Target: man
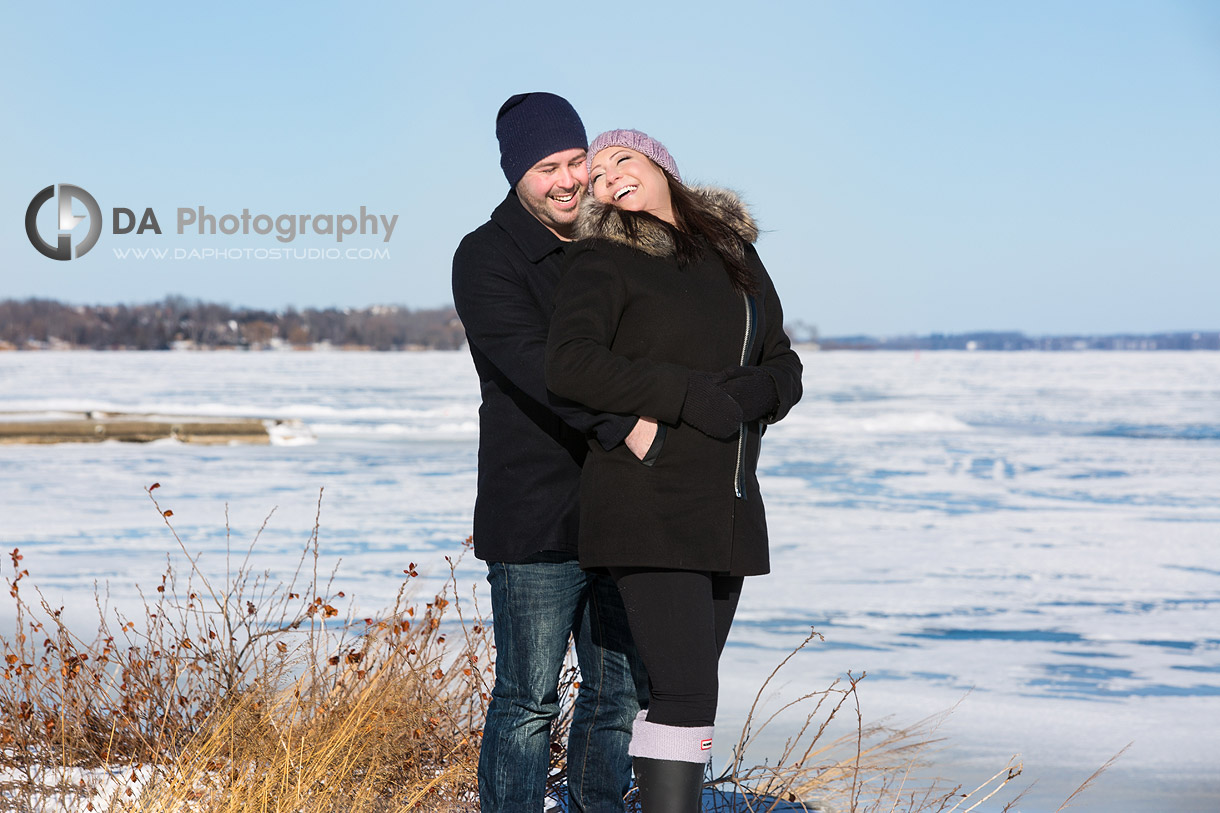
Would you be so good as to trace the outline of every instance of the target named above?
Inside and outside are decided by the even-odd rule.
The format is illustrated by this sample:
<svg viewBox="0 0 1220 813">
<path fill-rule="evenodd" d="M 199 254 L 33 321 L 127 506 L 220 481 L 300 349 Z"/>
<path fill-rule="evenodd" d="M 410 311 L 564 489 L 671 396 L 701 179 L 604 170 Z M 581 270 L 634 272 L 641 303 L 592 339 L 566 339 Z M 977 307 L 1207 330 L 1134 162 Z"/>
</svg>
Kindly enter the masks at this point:
<svg viewBox="0 0 1220 813">
<path fill-rule="evenodd" d="M 495 681 L 481 748 L 479 782 L 482 812 L 541 813 L 549 761 L 549 729 L 558 712 L 558 680 L 570 636 L 575 638 L 581 678 L 568 745 L 569 810 L 579 813 L 621 812 L 631 776 L 627 747 L 646 681 L 633 648 L 618 591 L 607 576 L 581 572 L 576 559 L 579 478 L 589 436 L 611 449 L 635 431 L 636 418 L 590 414 L 549 394 L 544 383 L 544 358 L 553 294 L 587 181 L 585 129 L 569 102 L 547 92 L 511 96 L 499 110 L 496 126 L 503 170 L 511 189 L 487 222 L 463 238 L 453 261 L 453 295 L 481 384 L 478 490 L 474 516 L 474 553 L 488 565 L 497 659 Z"/>
</svg>

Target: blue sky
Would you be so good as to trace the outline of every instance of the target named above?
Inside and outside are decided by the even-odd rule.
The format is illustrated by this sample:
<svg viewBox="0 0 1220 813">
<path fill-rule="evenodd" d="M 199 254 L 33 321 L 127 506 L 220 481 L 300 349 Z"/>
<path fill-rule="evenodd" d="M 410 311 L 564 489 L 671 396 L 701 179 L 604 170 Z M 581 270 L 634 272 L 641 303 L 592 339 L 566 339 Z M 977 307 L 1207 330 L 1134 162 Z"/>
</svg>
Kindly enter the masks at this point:
<svg viewBox="0 0 1220 813">
<path fill-rule="evenodd" d="M 483 221 L 505 192 L 493 130 L 497 106 L 516 91 L 547 90 L 563 94 L 581 111 L 591 135 L 614 126 L 644 129 L 668 144 L 687 180 L 727 185 L 744 194 L 766 232 L 758 244 L 789 314 L 831 335 L 1015 329 L 1033 333 L 1217 329 L 1220 297 L 1220 4 L 1206 1 L 1022 2 L 839 2 L 586 4 L 557 3 L 183 4 L 19 4 L 4 7 L 0 37 L 4 126 L 0 131 L 0 298 L 49 297 L 77 303 L 149 302 L 170 293 L 260 307 L 448 304 L 450 255 L 462 236 Z M 283 248 L 272 236 L 176 234 L 176 209 L 201 207 L 218 214 L 374 213 L 399 216 L 392 238 L 302 235 L 293 249 L 387 249 L 390 256 L 371 259 L 122 259 L 122 249 Z M 76 183 L 98 199 L 106 223 L 93 251 L 71 262 L 54 262 L 33 251 L 22 224 L 33 194 L 51 183 Z M 111 234 L 111 208 L 154 209 L 164 234 Z M 39 223 L 55 229 L 49 203 Z"/>
</svg>

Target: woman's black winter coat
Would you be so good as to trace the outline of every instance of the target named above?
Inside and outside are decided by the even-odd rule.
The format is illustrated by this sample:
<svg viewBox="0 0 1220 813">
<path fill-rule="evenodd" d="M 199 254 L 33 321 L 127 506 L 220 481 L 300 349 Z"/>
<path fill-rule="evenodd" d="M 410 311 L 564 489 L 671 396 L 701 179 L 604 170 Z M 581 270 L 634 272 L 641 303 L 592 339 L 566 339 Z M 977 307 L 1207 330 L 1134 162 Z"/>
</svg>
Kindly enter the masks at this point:
<svg viewBox="0 0 1220 813">
<path fill-rule="evenodd" d="M 780 300 L 753 246 L 758 230 L 739 198 L 727 191 L 701 188 L 693 190 L 743 237 L 746 259 L 759 281 L 759 294 L 749 300 L 733 287 L 721 258 L 708 248 L 700 261 L 682 267 L 674 258 L 672 241 L 662 227 L 647 223 L 632 239 L 617 216 L 603 217 L 604 205 L 588 197 L 577 228 L 581 240 L 570 253 L 557 291 L 547 350 L 546 379 L 551 391 L 598 411 L 658 418 L 661 428 L 646 465 L 623 444 L 608 450 L 592 442 L 581 479 L 579 548 L 582 567 L 643 566 L 753 575 L 769 572 L 766 520 L 755 472 L 764 424 L 780 420 L 801 397 L 801 364 L 784 331 Z M 744 425 L 744 439 L 715 440 L 680 420 L 690 371 L 718 372 L 740 364 L 761 366 L 774 380 L 779 398 L 777 410 L 763 421 Z"/>
</svg>

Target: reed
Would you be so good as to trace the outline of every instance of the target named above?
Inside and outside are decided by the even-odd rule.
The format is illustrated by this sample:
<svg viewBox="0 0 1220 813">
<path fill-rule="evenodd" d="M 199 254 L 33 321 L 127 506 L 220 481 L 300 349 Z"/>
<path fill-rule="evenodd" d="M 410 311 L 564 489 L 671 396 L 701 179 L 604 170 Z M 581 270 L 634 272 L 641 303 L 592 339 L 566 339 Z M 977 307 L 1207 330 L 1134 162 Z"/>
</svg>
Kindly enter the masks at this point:
<svg viewBox="0 0 1220 813">
<path fill-rule="evenodd" d="M 251 554 L 274 511 L 242 552 L 229 548 L 223 581 L 202 569 L 158 501 L 154 483 L 148 496 L 188 565 L 167 568 L 132 618 L 97 595 L 97 629 L 81 637 L 33 587 L 21 551 L 11 550 L 6 581 L 15 616 L 13 633 L 0 636 L 4 664 L 0 690 L 0 809 L 26 811 L 149 811 L 153 813 L 379 813 L 383 811 L 477 811 L 476 772 L 481 733 L 494 671 L 494 646 L 474 594 L 459 598 L 455 559 L 447 558 L 450 576 L 439 592 L 417 599 L 417 565 L 407 565 L 393 605 L 372 617 L 354 618 L 338 609 L 347 599 L 335 571 L 320 570 L 321 492 L 314 527 L 291 576 L 285 582 L 251 570 Z M 859 678 L 851 676 L 768 712 L 757 698 L 728 765 L 709 780 L 708 810 L 963 811 L 1009 785 L 1021 771 L 1012 764 L 973 792 L 922 781 L 928 747 L 935 742 L 935 719 L 898 729 L 863 722 L 857 701 Z M 547 792 L 563 804 L 563 755 L 578 671 L 570 661 L 563 675 L 563 712 L 552 728 L 552 763 Z M 759 762 L 753 755 L 760 733 L 775 726 L 790 733 L 781 752 Z M 763 698 L 786 658 L 758 691 Z M 851 734 L 829 736 L 845 719 Z M 813 631 L 798 650 L 821 637 Z"/>
</svg>

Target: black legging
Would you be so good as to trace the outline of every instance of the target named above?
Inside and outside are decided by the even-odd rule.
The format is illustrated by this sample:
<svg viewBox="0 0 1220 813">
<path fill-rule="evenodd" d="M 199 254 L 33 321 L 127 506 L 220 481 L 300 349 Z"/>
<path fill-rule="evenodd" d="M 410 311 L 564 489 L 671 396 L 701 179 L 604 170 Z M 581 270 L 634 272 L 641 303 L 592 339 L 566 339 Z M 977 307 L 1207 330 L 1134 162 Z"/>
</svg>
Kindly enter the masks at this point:
<svg viewBox="0 0 1220 813">
<path fill-rule="evenodd" d="M 652 723 L 685 727 L 714 725 L 718 690 L 718 660 L 727 638 L 742 588 L 743 578 L 692 571 L 631 568 L 611 568 L 610 572 L 622 596 L 632 635 L 649 676 L 650 696 L 647 718 Z"/>
</svg>

